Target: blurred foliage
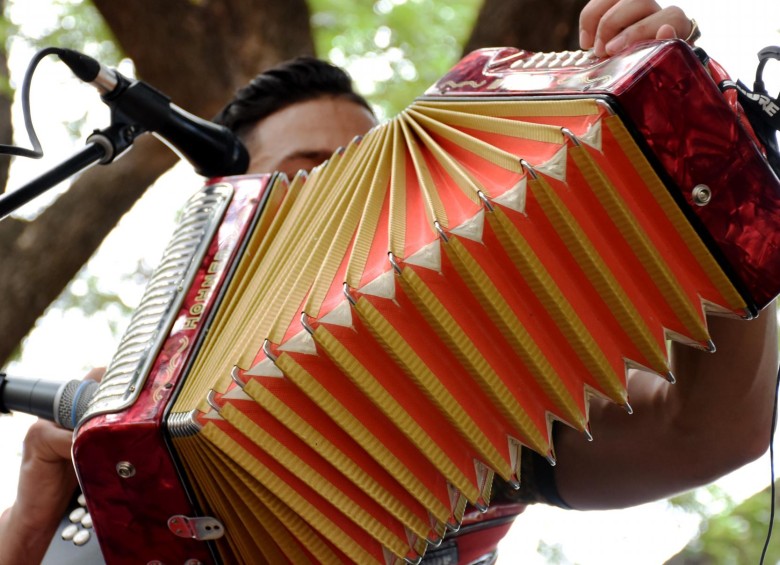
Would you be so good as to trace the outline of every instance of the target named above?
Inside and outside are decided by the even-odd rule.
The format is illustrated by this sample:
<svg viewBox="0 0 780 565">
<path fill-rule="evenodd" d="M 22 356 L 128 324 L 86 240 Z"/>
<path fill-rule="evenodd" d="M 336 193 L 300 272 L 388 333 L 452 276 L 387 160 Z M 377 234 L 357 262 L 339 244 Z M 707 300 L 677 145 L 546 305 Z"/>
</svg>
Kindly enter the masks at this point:
<svg viewBox="0 0 780 565">
<path fill-rule="evenodd" d="M 16 32 L 17 27 L 5 17 L 0 18 L 0 48 L 3 58 L 7 58 L 8 46 L 8 39 Z M 7 66 L 3 65 L 2 73 L 0 71 L 0 95 L 7 99 L 11 99 L 13 95 L 13 89 L 10 83 Z M 6 5 L 6 1 L 1 1 L 0 6 L 4 10 Z"/>
<path fill-rule="evenodd" d="M 721 488 L 716 485 L 710 485 L 686 492 L 668 499 L 668 502 L 670 506 L 698 516 L 705 519 L 714 513 L 721 513 L 731 511 L 736 504 L 732 498 Z"/>
<path fill-rule="evenodd" d="M 46 9 L 46 17 L 42 19 L 43 29 L 36 28 L 34 37 L 25 33 L 27 27 L 19 27 L 14 20 L 15 6 L 29 2 L 29 0 L 7 0 L 5 24 L 9 29 L 0 28 L 0 33 L 9 33 L 2 36 L 5 41 L 12 36 L 16 40 L 22 40 L 37 50 L 49 46 L 54 46 L 79 50 L 109 65 L 116 65 L 122 59 L 121 51 L 98 11 L 91 2 L 83 0 L 50 0 Z"/>
<path fill-rule="evenodd" d="M 551 544 L 548 543 L 543 540 L 540 540 L 537 546 L 537 553 L 545 559 L 546 563 L 553 565 L 572 565 L 572 563 L 566 556 L 563 546 L 557 543 Z"/>
<path fill-rule="evenodd" d="M 64 310 L 74 308 L 78 309 L 87 316 L 93 315 L 104 310 L 108 304 L 118 304 L 123 315 L 129 317 L 136 305 L 125 299 L 118 293 L 105 287 L 98 278 L 90 274 L 87 270 L 82 270 L 55 302 L 52 306 Z M 123 277 L 123 280 L 131 281 L 143 285 L 150 275 L 149 269 L 145 269 L 136 273 Z"/>
<path fill-rule="evenodd" d="M 135 272 L 123 275 L 120 282 L 122 289 L 107 288 L 105 283 L 90 273 L 88 268 L 83 269 L 66 288 L 57 300 L 52 304 L 51 308 L 66 311 L 74 308 L 86 317 L 101 315 L 106 321 L 113 335 L 118 338 L 124 330 L 130 317 L 137 306 L 138 294 L 132 291 L 128 293 L 126 289 L 142 289 L 151 277 L 153 270 L 145 261 L 139 259 Z"/>
<path fill-rule="evenodd" d="M 481 5 L 482 0 L 453 0 L 446 2 L 431 0 L 377 0 L 369 3 L 364 0 L 309 0 L 312 13 L 312 26 L 318 55 L 348 70 L 355 81 L 356 87 L 376 107 L 381 118 L 395 115 L 442 76 L 461 56 L 462 47 L 470 33 Z"/>
<path fill-rule="evenodd" d="M 7 43 L 10 38 L 16 36 L 19 31 L 19 26 L 8 17 L 0 18 L 0 42 L 2 43 L 4 50 L 7 50 Z M 14 0 L 6 0 L 4 8 L 7 10 L 9 5 L 13 4 Z"/>
<path fill-rule="evenodd" d="M 668 561 L 666 565 L 737 565 L 761 562 L 761 557 L 770 523 L 771 507 L 771 486 L 738 504 L 720 492 L 717 499 L 720 503 L 721 509 L 717 510 L 717 505 L 701 496 L 714 493 L 718 490 L 708 487 L 684 495 L 672 500 L 677 506 L 700 515 L 702 519 L 698 535 L 678 554 Z M 769 545 L 764 563 L 780 563 L 780 543 L 775 542 Z"/>
</svg>

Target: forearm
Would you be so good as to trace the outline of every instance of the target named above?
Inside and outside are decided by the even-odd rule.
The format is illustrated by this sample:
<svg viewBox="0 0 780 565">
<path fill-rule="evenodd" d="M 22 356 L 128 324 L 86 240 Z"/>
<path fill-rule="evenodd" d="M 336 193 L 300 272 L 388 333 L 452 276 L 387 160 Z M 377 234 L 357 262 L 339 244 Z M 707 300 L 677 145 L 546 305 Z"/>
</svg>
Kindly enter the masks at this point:
<svg viewBox="0 0 780 565">
<path fill-rule="evenodd" d="M 762 311 L 757 319 L 749 322 L 710 316 L 708 325 L 717 350 L 713 355 L 675 344 L 673 348 L 673 371 L 680 376 L 679 381 L 670 391 L 670 398 L 679 409 L 673 424 L 685 441 L 691 436 L 698 441 L 707 441 L 702 447 L 710 452 L 712 460 L 728 465 L 727 458 L 729 452 L 738 452 L 759 457 L 768 447 L 778 366 L 777 306 L 773 303 Z M 706 426 L 708 433 L 702 435 L 701 430 Z"/>
<path fill-rule="evenodd" d="M 56 532 L 57 527 L 65 510 L 65 506 L 49 509 L 50 517 L 35 524 L 31 524 L 19 507 L 15 505 L 4 512 L 0 518 L 0 539 L 3 543 L 3 549 L 0 553 L 0 565 L 17 565 L 22 562 L 32 564 L 41 562 Z"/>
<path fill-rule="evenodd" d="M 766 308 L 758 319 L 749 322 L 710 317 L 709 326 L 718 350 L 714 354 L 674 345 L 672 368 L 679 382 L 671 386 L 658 376 L 638 372 L 629 380 L 629 395 L 634 412 L 631 416 L 617 406 L 596 400 L 591 409 L 591 428 L 594 440 L 591 444 L 573 430 L 562 427 L 556 441 L 559 466 L 555 469 L 556 482 L 562 499 L 575 508 L 604 508 L 628 506 L 664 497 L 704 484 L 760 455 L 768 446 L 777 366 L 777 326 L 774 304 Z"/>
</svg>

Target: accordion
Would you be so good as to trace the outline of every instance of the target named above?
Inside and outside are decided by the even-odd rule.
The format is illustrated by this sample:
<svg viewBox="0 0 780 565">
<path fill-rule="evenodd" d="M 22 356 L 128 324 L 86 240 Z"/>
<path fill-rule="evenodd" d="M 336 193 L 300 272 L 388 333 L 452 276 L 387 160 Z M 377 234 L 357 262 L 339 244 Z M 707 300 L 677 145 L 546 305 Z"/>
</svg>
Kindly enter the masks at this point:
<svg viewBox="0 0 780 565">
<path fill-rule="evenodd" d="M 460 524 L 467 504 L 486 509 L 494 475 L 518 485 L 520 448 L 529 448 L 555 462 L 550 427 L 556 420 L 588 434 L 588 401 L 594 395 L 627 406 L 626 369 L 637 366 L 671 379 L 666 339 L 710 350 L 706 313 L 751 318 L 780 291 L 780 183 L 745 124 L 697 55 L 681 41 L 647 43 L 604 61 L 584 52 L 535 54 L 508 48 L 474 51 L 400 115 L 349 144 L 308 175 L 213 178 L 191 201 L 76 435 L 72 453 L 106 562 L 161 563 L 395 563 L 413 562 Z"/>
</svg>

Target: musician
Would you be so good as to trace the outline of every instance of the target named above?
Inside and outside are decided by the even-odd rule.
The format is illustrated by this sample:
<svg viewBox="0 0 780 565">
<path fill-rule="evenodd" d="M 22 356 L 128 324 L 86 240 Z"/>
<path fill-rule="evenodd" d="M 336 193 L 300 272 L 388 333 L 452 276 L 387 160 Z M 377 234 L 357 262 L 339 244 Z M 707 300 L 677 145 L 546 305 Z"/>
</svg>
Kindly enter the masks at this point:
<svg viewBox="0 0 780 565">
<path fill-rule="evenodd" d="M 629 378 L 628 389 L 634 414 L 629 416 L 621 407 L 598 401 L 591 403 L 590 420 L 594 441 L 590 443 L 579 433 L 565 427 L 555 428 L 556 468 L 529 452 L 523 454 L 523 487 L 518 494 L 498 484 L 498 503 L 484 516 L 469 515 L 459 539 L 461 562 L 468 562 L 464 540 L 475 546 L 474 556 L 494 554 L 496 544 L 525 504 L 538 501 L 578 509 L 624 507 L 664 497 L 706 483 L 760 456 L 768 448 L 778 351 L 775 307 L 771 305 L 753 322 L 710 317 L 707 323 L 719 351 L 711 354 L 673 345 L 673 371 L 679 381 L 673 386 L 657 376 L 634 371 Z M 299 169 L 309 169 L 330 156 L 334 149 L 372 127 L 376 121 L 367 103 L 352 91 L 348 76 L 336 68 L 307 59 L 263 73 L 241 91 L 217 118 L 237 132 L 251 152 L 250 172 L 282 171 L 291 176 Z M 75 482 L 69 457 L 71 434 L 45 422 L 36 423 L 27 435 L 16 503 L 0 517 L 0 564 L 40 561 L 59 521 Z M 678 7 L 662 9 L 652 0 L 591 0 L 581 14 L 581 44 L 599 54 L 610 54 L 635 41 L 654 38 L 696 38 L 697 28 Z M 440 551 L 448 551 L 447 542 Z"/>
</svg>

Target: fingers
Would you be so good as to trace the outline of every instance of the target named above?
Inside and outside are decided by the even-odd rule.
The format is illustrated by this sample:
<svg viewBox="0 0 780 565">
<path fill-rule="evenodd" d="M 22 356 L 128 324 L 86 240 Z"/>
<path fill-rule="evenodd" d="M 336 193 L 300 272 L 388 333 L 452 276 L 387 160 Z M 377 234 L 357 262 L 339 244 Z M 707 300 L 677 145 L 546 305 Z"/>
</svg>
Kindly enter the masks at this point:
<svg viewBox="0 0 780 565">
<path fill-rule="evenodd" d="M 676 29 L 672 26 L 668 24 L 663 24 L 658 30 L 656 34 L 656 39 L 673 39 L 678 37 Z"/>
<path fill-rule="evenodd" d="M 73 437 L 72 431 L 61 428 L 52 422 L 39 420 L 30 427 L 24 441 L 24 460 L 37 459 L 45 462 L 56 463 L 66 460 L 70 462 L 70 455 Z"/>
<path fill-rule="evenodd" d="M 591 0 L 581 14 L 581 48 L 592 48 L 597 56 L 612 55 L 631 45 L 641 41 L 655 39 L 672 39 L 676 37 L 687 37 L 691 31 L 692 23 L 680 7 L 672 6 L 663 9 L 653 0 Z"/>
<path fill-rule="evenodd" d="M 95 381 L 100 382 L 106 371 L 106 367 L 100 367 L 96 368 L 92 368 L 87 374 L 84 378 L 85 380 L 90 379 Z"/>
<path fill-rule="evenodd" d="M 23 456 L 25 461 L 40 461 L 46 463 L 59 463 L 71 460 L 71 449 L 73 438 L 73 431 L 62 428 L 51 421 L 37 420 L 29 429 L 24 440 Z M 105 368 L 93 368 L 86 374 L 85 378 L 100 382 L 105 372 Z"/>
<path fill-rule="evenodd" d="M 603 54 L 612 55 L 617 53 L 630 45 L 643 41 L 654 39 L 670 39 L 687 36 L 691 28 L 691 22 L 680 8 L 674 7 L 669 7 L 638 20 L 634 23 L 626 26 L 610 39 L 605 41 Z"/>
<path fill-rule="evenodd" d="M 51 422 L 39 420 L 29 428 L 25 438 L 16 499 L 5 519 L 5 532 L 0 528 L 0 537 L 6 535 L 12 539 L 2 539 L 5 543 L 0 559 L 0 563 L 37 563 L 41 561 L 77 483 L 74 467 L 70 455 L 72 432 L 58 427 Z M 13 557 L 4 561 L 9 555 Z"/>
<path fill-rule="evenodd" d="M 660 8 L 654 0 L 643 1 L 629 0 L 622 0 L 605 14 L 598 26 L 594 50 L 598 56 L 613 54 L 636 42 L 646 39 L 651 39 L 655 37 L 655 28 L 649 37 L 642 37 L 651 26 L 651 20 L 660 13 Z"/>
<path fill-rule="evenodd" d="M 595 26 L 589 20 L 589 24 L 593 29 L 593 51 L 598 56 L 615 53 L 633 42 L 641 40 L 640 33 L 648 33 L 632 29 L 638 27 L 645 29 L 647 25 L 646 20 L 661 12 L 660 6 L 653 0 L 593 0 L 600 2 L 594 9 L 595 13 L 588 17 L 599 16 Z M 650 36 L 643 39 L 653 39 L 658 28 L 654 28 Z M 606 49 L 609 44 L 610 50 Z"/>
<path fill-rule="evenodd" d="M 580 45 L 582 49 L 589 49 L 594 47 L 598 27 L 604 15 L 616 4 L 621 0 L 590 0 L 580 13 Z"/>
</svg>

